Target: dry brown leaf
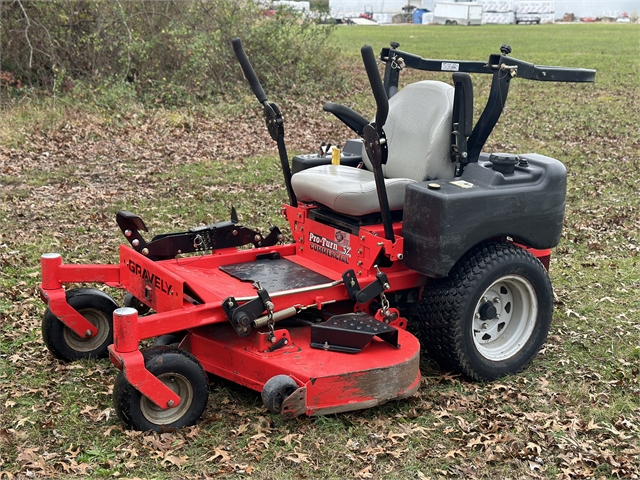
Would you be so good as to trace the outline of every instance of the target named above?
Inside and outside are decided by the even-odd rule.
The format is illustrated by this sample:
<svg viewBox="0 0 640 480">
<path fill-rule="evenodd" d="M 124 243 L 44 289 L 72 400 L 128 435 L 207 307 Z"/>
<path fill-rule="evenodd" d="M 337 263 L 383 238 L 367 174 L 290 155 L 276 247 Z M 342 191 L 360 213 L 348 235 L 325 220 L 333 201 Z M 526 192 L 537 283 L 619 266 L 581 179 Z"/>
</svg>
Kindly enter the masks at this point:
<svg viewBox="0 0 640 480">
<path fill-rule="evenodd" d="M 452 450 L 446 453 L 445 458 L 455 458 L 456 456 L 465 457 L 465 453 L 461 450 L 457 449 L 459 450 Z"/>
<path fill-rule="evenodd" d="M 213 462 L 222 463 L 227 463 L 231 459 L 231 455 L 221 447 L 215 447 L 214 450 L 214 455 L 206 459 L 205 463 Z"/>
<path fill-rule="evenodd" d="M 289 434 L 279 439 L 283 442 L 288 446 L 291 445 L 292 441 L 296 441 L 299 445 L 303 436 L 300 434 Z"/>
<path fill-rule="evenodd" d="M 286 459 L 298 464 L 303 463 L 311 463 L 310 459 L 310 455 L 305 453 L 299 452 L 295 449 L 294 448 L 294 452 L 284 457 L 286 458 Z"/>
<path fill-rule="evenodd" d="M 12 438 L 10 432 L 5 428 L 0 428 L 0 443 L 2 442 L 11 444 L 12 442 Z"/>
<path fill-rule="evenodd" d="M 373 478 L 373 473 L 371 473 L 372 467 L 373 466 L 369 465 L 356 473 L 356 477 L 359 478 Z"/>
<path fill-rule="evenodd" d="M 188 456 L 187 456 L 166 455 L 162 461 L 161 464 L 164 466 L 169 463 L 174 465 L 178 467 L 182 467 L 187 461 L 188 460 Z"/>
<path fill-rule="evenodd" d="M 111 433 L 115 430 L 122 432 L 123 432 L 123 430 L 122 426 L 118 425 L 113 425 L 109 427 L 108 427 L 103 434 L 103 436 L 107 437 L 111 435 Z"/>
</svg>

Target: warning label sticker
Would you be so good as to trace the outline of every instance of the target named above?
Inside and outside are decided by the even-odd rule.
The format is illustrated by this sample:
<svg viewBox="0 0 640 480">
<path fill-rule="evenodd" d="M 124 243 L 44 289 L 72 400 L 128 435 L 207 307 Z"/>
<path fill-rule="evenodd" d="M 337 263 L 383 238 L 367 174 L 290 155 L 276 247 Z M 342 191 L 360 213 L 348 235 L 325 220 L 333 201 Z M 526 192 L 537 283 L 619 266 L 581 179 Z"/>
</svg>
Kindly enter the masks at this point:
<svg viewBox="0 0 640 480">
<path fill-rule="evenodd" d="M 458 180 L 456 181 L 451 181 L 450 183 L 461 188 L 471 188 L 475 185 L 471 183 L 463 180 Z"/>
</svg>

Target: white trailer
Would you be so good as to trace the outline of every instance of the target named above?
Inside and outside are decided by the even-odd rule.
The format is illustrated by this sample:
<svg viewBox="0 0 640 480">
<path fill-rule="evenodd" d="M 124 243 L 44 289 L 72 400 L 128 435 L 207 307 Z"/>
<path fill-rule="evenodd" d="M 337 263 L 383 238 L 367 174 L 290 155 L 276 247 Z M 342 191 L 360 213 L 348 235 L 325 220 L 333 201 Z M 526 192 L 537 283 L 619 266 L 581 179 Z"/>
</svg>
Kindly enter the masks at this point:
<svg viewBox="0 0 640 480">
<path fill-rule="evenodd" d="M 483 6 L 483 14 L 486 14 L 487 12 L 496 13 L 510 13 L 514 12 L 513 0 L 477 0 L 475 1 Z"/>
<path fill-rule="evenodd" d="M 491 12 L 483 11 L 482 24 L 516 24 L 515 16 L 515 12 Z"/>
<path fill-rule="evenodd" d="M 360 14 L 369 13 L 373 13 L 375 20 L 376 14 L 393 14 L 402 12 L 402 7 L 407 5 L 407 0 L 329 0 L 330 15 L 335 18 L 358 18 Z"/>
<path fill-rule="evenodd" d="M 437 24 L 456 25 L 481 25 L 483 8 L 481 4 L 470 2 L 439 2 L 435 3 L 433 15 L 433 22 Z"/>
<path fill-rule="evenodd" d="M 548 14 L 555 13 L 555 1 L 551 0 L 552 1 L 521 1 L 515 2 L 515 10 L 516 14 Z"/>
</svg>

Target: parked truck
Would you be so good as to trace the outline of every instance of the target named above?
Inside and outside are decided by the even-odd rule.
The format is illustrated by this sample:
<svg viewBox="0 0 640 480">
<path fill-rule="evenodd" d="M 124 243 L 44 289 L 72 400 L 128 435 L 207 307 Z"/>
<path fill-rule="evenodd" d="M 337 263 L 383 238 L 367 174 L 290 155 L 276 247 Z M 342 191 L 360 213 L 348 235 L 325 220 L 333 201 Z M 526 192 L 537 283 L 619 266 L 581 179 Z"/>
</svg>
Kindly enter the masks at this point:
<svg viewBox="0 0 640 480">
<path fill-rule="evenodd" d="M 470 2 L 442 2 L 440 3 L 435 3 L 433 19 L 433 23 L 437 24 L 456 25 L 481 25 L 483 8 L 481 4 Z"/>
</svg>

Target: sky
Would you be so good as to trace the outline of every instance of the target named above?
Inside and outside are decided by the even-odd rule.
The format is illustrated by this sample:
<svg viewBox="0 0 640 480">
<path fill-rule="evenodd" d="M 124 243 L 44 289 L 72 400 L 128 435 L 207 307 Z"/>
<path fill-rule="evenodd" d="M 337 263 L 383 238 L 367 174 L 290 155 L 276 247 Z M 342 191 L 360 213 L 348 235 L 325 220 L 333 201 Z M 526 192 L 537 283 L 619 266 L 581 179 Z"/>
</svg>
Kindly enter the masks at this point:
<svg viewBox="0 0 640 480">
<path fill-rule="evenodd" d="M 573 13 L 578 17 L 594 17 L 606 15 L 618 16 L 625 12 L 630 15 L 633 13 L 640 14 L 640 0 L 615 0 L 611 1 L 599 0 L 556 0 L 555 5 L 556 16 L 560 17 L 565 13 Z"/>
</svg>

